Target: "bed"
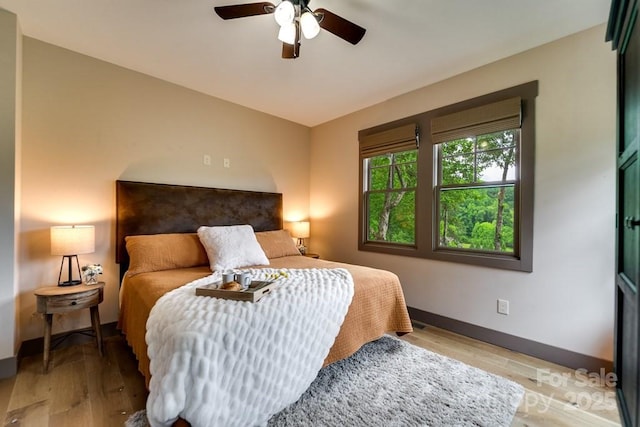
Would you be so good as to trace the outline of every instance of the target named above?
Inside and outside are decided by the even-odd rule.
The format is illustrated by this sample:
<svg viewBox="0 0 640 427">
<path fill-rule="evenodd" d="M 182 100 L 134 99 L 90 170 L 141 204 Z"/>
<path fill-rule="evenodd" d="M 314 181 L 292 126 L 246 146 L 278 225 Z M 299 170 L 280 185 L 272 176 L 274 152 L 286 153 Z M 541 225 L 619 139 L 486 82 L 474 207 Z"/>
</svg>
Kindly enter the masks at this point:
<svg viewBox="0 0 640 427">
<path fill-rule="evenodd" d="M 353 278 L 353 298 L 337 336 L 324 362 L 324 366 L 350 356 L 363 345 L 391 331 L 398 334 L 411 333 L 412 329 L 400 283 L 396 275 L 388 271 L 306 257 L 290 250 L 290 237 L 282 228 L 282 194 L 122 181 L 116 181 L 116 260 L 120 265 L 122 282 L 120 296 L 119 326 L 138 360 L 139 368 L 148 385 L 150 380 L 149 361 L 145 339 L 145 326 L 152 308 L 160 298 L 168 292 L 183 285 L 211 274 L 208 257 L 195 232 L 201 225 L 250 225 L 269 260 L 269 268 L 281 269 L 338 268 L 346 269 Z"/>
</svg>

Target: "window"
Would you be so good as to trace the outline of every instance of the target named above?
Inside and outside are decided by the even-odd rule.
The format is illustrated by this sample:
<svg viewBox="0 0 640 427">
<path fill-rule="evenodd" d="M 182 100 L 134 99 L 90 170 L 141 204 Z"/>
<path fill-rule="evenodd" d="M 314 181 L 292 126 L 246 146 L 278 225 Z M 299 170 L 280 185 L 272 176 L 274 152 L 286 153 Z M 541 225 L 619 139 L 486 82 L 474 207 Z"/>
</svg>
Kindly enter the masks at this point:
<svg viewBox="0 0 640 427">
<path fill-rule="evenodd" d="M 359 249 L 364 250 L 532 272 L 533 224 L 534 104 L 538 89 L 537 81 L 525 84 L 359 132 L 360 148 L 360 210 Z M 421 147 L 416 134 L 419 129 L 423 130 Z"/>
<path fill-rule="evenodd" d="M 415 245 L 415 193 L 417 185 L 417 149 L 394 153 L 388 153 L 365 159 L 367 172 L 366 209 L 368 214 L 367 225 L 367 241 L 376 242 L 389 242 L 408 245 Z"/>
<path fill-rule="evenodd" d="M 368 243 L 394 244 L 415 247 L 416 237 L 416 206 L 418 135 L 416 124 L 410 124 L 363 136 L 360 140 L 361 171 L 364 194 L 363 201 L 364 205 L 363 240 Z"/>
<path fill-rule="evenodd" d="M 519 144 L 519 129 L 510 129 L 505 131 L 459 139 L 439 144 L 437 153 L 438 181 L 436 187 L 436 193 L 438 232 L 437 247 L 509 254 L 514 254 L 515 185 L 517 181 L 515 160 Z"/>
</svg>

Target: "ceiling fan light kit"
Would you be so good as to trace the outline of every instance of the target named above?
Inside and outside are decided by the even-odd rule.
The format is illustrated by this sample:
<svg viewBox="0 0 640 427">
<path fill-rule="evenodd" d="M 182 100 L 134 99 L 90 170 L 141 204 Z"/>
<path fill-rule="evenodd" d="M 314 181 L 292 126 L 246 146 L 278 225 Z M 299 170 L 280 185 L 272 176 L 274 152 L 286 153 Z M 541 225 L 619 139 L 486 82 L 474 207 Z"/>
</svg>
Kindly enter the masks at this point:
<svg viewBox="0 0 640 427">
<path fill-rule="evenodd" d="M 278 39 L 283 42 L 282 51 L 282 58 L 293 59 L 299 56 L 300 40 L 300 33 L 307 39 L 312 39 L 318 35 L 321 28 L 354 45 L 362 39 L 367 30 L 333 13 L 321 8 L 311 12 L 308 6 L 310 0 L 283 0 L 276 6 L 269 2 L 250 3 L 237 5 L 219 6 L 214 8 L 217 14 L 224 20 L 273 13 L 276 21 L 280 27 L 278 34 Z"/>
</svg>

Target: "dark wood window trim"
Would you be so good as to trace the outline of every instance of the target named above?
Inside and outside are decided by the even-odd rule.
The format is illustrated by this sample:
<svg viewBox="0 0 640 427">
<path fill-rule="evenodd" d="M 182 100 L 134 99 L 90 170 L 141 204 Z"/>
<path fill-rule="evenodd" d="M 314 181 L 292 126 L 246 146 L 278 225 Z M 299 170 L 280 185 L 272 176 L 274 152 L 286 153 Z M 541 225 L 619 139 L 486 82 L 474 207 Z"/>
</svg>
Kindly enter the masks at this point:
<svg viewBox="0 0 640 427">
<path fill-rule="evenodd" d="M 374 127 L 359 131 L 359 139 L 406 125 L 416 123 L 420 131 L 421 144 L 418 153 L 418 189 L 416 195 L 416 246 L 409 246 L 378 242 L 366 242 L 367 226 L 363 195 L 365 187 L 363 164 L 360 158 L 359 175 L 359 213 L 358 250 L 432 259 L 520 271 L 531 272 L 533 265 L 533 224 L 535 148 L 535 99 L 538 94 L 538 82 L 534 81 L 520 85 Z M 431 119 L 518 96 L 522 98 L 521 146 L 519 155 L 520 179 L 517 184 L 519 197 L 516 201 L 518 212 L 516 220 L 515 240 L 518 248 L 514 255 L 463 252 L 454 250 L 437 249 L 436 242 L 438 236 L 434 226 L 435 210 L 434 181 L 434 148 L 431 139 Z"/>
</svg>

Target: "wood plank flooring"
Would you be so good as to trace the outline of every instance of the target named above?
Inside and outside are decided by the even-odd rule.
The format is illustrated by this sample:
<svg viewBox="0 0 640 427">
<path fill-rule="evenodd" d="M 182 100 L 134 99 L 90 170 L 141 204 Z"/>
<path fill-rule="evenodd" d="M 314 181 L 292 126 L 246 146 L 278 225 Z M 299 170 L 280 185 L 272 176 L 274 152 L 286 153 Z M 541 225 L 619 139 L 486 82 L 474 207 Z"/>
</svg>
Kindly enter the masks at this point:
<svg viewBox="0 0 640 427">
<path fill-rule="evenodd" d="M 21 359 L 17 376 L 0 381 L 0 410 L 4 426 L 45 427 L 90 426 L 104 427 L 121 426 L 131 413 L 144 408 L 147 395 L 142 375 L 138 373 L 135 358 L 121 336 L 105 338 L 105 356 L 101 358 L 94 343 L 81 344 L 53 351 L 48 375 L 42 373 L 42 354 Z M 614 391 L 584 377 L 570 369 L 432 327 L 417 324 L 414 333 L 402 337 L 408 342 L 518 382 L 525 387 L 526 393 L 511 426 L 620 426 Z"/>
<path fill-rule="evenodd" d="M 104 357 L 100 357 L 94 342 L 74 346 L 53 351 L 48 374 L 43 374 L 42 361 L 42 354 L 26 357 L 21 360 L 17 376 L 0 382 L 0 407 L 4 412 L 4 426 L 47 427 L 45 426 L 83 427 L 92 426 L 101 427 L 122 426 L 130 414 L 145 407 L 147 393 L 142 375 L 138 373 L 136 360 L 122 337 L 116 336 L 104 339 Z"/>
</svg>

